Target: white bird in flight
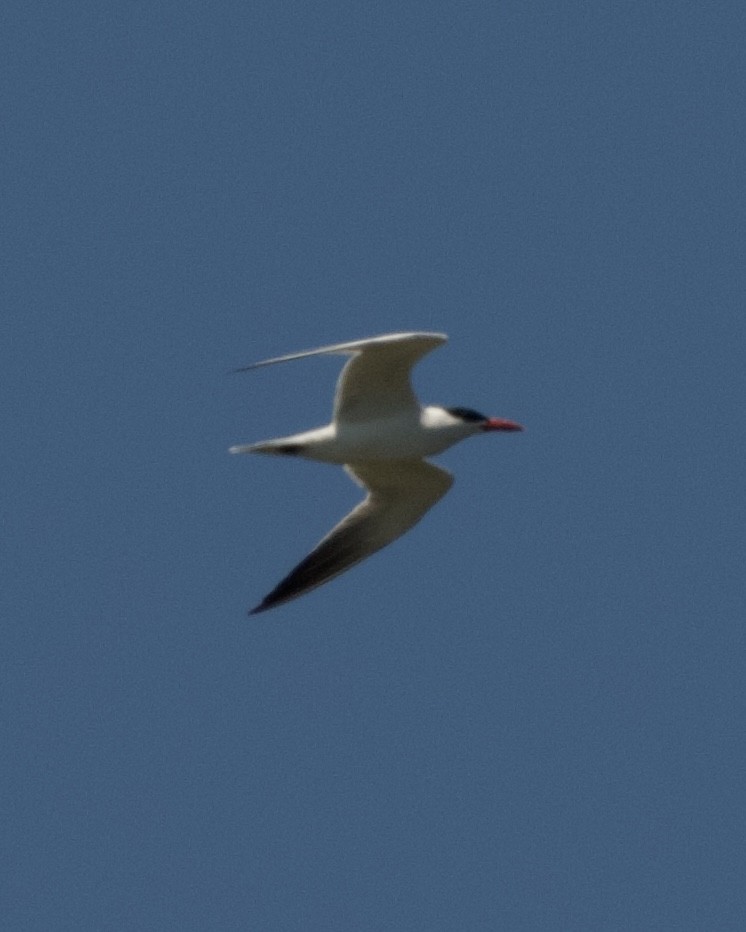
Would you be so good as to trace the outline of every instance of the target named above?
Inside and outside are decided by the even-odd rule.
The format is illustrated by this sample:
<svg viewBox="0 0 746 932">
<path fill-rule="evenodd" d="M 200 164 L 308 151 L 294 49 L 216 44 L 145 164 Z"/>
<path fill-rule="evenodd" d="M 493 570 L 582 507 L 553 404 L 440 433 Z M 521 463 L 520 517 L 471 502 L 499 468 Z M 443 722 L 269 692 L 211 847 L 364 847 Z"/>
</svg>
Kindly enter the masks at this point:
<svg viewBox="0 0 746 932">
<path fill-rule="evenodd" d="M 452 487 L 453 475 L 425 460 L 467 437 L 489 431 L 520 431 L 521 425 L 506 419 L 488 417 L 464 407 L 420 406 L 410 384 L 411 368 L 420 358 L 447 340 L 446 334 L 407 331 L 334 345 L 266 360 L 235 371 L 245 371 L 266 365 L 322 354 L 350 355 L 338 379 L 331 424 L 284 438 L 230 447 L 230 452 L 296 456 L 343 466 L 348 475 L 368 492 L 366 498 L 342 519 L 319 543 L 249 614 L 258 613 L 282 604 L 324 584 L 403 535 Z"/>
</svg>

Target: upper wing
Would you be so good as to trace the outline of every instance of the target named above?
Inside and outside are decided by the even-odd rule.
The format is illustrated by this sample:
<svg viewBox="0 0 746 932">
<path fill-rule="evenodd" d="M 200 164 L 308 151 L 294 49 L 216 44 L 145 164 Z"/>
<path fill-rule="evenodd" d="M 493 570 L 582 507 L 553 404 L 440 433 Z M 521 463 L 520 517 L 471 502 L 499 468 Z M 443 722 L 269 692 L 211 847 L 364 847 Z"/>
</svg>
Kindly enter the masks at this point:
<svg viewBox="0 0 746 932">
<path fill-rule="evenodd" d="M 410 383 L 410 371 L 415 362 L 425 354 L 447 340 L 446 334 L 422 332 L 406 332 L 378 336 L 373 338 L 327 346 L 312 350 L 269 359 L 238 370 L 243 371 L 267 365 L 322 354 L 348 354 L 354 356 L 343 368 L 337 384 L 334 406 L 334 418 L 338 421 L 359 421 L 400 413 L 418 404 Z"/>
<path fill-rule="evenodd" d="M 447 340 L 446 335 L 426 333 L 394 334 L 364 342 L 344 367 L 337 383 L 334 405 L 334 420 L 338 422 L 350 422 L 371 420 L 404 414 L 408 409 L 417 410 L 419 405 L 411 386 L 410 375 L 413 365 L 424 355 Z"/>
<path fill-rule="evenodd" d="M 344 468 L 360 484 L 368 489 L 368 496 L 321 540 L 314 550 L 250 612 L 255 614 L 295 598 L 335 577 L 393 541 L 417 523 L 424 515 L 451 487 L 453 479 L 450 473 L 425 461 L 415 460 L 402 460 L 391 462 L 371 462 L 350 464 Z"/>
</svg>

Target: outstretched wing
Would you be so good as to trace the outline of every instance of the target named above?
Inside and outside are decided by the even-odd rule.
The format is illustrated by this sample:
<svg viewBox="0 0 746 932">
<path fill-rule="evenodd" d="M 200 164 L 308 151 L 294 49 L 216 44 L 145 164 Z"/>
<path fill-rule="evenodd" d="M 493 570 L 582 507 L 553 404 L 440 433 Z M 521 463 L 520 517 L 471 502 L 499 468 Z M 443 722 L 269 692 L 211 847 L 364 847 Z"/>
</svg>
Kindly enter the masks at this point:
<svg viewBox="0 0 746 932">
<path fill-rule="evenodd" d="M 344 367 L 337 383 L 334 406 L 334 419 L 338 422 L 357 422 L 402 415 L 409 411 L 415 411 L 420 407 L 412 388 L 410 378 L 413 366 L 420 358 L 444 342 L 448 338 L 439 334 L 412 333 L 395 335 L 391 337 L 367 342 Z"/>
<path fill-rule="evenodd" d="M 392 542 L 416 524 L 426 513 L 451 487 L 454 478 L 446 471 L 422 460 L 403 460 L 390 462 L 371 461 L 346 465 L 345 470 L 368 491 L 367 497 L 322 539 L 315 549 L 249 613 L 256 614 L 295 598 L 327 582 Z"/>
<path fill-rule="evenodd" d="M 334 406 L 334 419 L 339 422 L 356 422 L 404 414 L 409 409 L 415 409 L 419 406 L 409 381 L 412 366 L 424 355 L 447 340 L 446 334 L 422 332 L 406 332 L 383 335 L 362 340 L 338 344 L 270 359 L 236 370 L 244 371 L 280 362 L 325 354 L 343 354 L 354 356 L 344 367 L 337 383 Z"/>
</svg>

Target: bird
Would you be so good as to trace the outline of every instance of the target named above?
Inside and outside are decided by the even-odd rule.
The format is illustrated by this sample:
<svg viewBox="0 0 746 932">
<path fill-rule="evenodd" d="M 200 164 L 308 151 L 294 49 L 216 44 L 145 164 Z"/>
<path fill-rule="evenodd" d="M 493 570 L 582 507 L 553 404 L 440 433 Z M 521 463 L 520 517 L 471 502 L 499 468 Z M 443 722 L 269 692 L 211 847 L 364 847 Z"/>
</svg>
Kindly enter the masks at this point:
<svg viewBox="0 0 746 932">
<path fill-rule="evenodd" d="M 228 448 L 231 454 L 248 453 L 297 457 L 342 466 L 351 478 L 368 493 L 316 546 L 249 614 L 257 614 L 284 604 L 328 582 L 408 532 L 449 490 L 454 480 L 451 473 L 426 460 L 465 438 L 487 432 L 524 430 L 516 421 L 482 415 L 469 407 L 422 406 L 411 388 L 410 374 L 416 362 L 449 339 L 444 333 L 400 332 L 316 348 L 269 359 L 233 371 L 244 372 L 269 365 L 318 355 L 337 354 L 349 356 L 337 381 L 331 422 L 327 425 L 288 436 Z"/>
</svg>

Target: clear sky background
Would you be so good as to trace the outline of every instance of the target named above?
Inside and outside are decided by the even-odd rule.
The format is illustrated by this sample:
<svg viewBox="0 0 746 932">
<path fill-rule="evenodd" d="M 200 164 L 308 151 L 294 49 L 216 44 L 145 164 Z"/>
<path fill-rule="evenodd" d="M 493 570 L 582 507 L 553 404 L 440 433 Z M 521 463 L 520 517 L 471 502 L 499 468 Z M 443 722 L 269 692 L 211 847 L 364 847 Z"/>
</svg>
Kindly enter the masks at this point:
<svg viewBox="0 0 746 932">
<path fill-rule="evenodd" d="M 746 474 L 746 121 L 746 15 L 742 2 L 305 2 L 11 3 L 4 6 L 0 56 L 3 113 L 0 310 L 2 401 L 2 907 L 4 928 L 18 930 L 256 930 L 267 932 L 414 930 L 741 930 L 746 928 Z M 360 496 L 342 471 L 318 464 L 227 455 L 228 446 L 325 424 L 341 360 L 325 357 L 234 376 L 228 370 L 269 356 L 396 330 L 444 330 L 451 340 L 419 365 L 414 382 L 423 401 L 468 406 L 525 423 L 526 433 L 473 438 L 437 460 L 457 476 L 452 492 L 407 536 L 338 580 L 289 605 L 250 620 L 246 614 Z"/>
</svg>

